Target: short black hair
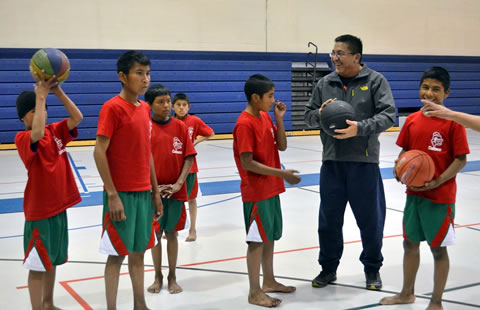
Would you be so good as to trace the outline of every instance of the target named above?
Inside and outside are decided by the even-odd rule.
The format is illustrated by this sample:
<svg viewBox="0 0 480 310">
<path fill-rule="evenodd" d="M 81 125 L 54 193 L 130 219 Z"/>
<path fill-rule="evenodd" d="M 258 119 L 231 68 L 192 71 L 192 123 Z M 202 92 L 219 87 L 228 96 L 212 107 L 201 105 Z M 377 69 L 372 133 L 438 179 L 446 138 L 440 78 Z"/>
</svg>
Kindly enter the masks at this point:
<svg viewBox="0 0 480 310">
<path fill-rule="evenodd" d="M 421 86 L 424 80 L 427 79 L 433 79 L 437 80 L 442 83 L 443 87 L 444 87 L 444 91 L 448 91 L 450 88 L 450 76 L 448 71 L 442 67 L 438 66 L 433 66 L 433 67 L 426 69 L 423 74 L 421 78 L 420 85 Z"/>
<path fill-rule="evenodd" d="M 146 101 L 151 105 L 154 101 L 156 97 L 166 95 L 171 96 L 171 93 L 169 89 L 165 86 L 161 84 L 155 84 L 151 86 L 150 86 L 145 94 L 145 101 Z"/>
<path fill-rule="evenodd" d="M 346 35 L 337 36 L 339 37 L 335 38 L 335 43 L 339 43 L 338 42 L 347 44 L 350 51 L 354 54 L 360 53 L 360 61 L 361 61 L 363 53 L 363 45 L 361 39 L 355 36 L 348 34 L 344 34 Z"/>
<path fill-rule="evenodd" d="M 275 87 L 275 85 L 272 80 L 265 76 L 260 74 L 256 74 L 249 77 L 244 86 L 244 92 L 246 96 L 248 102 L 250 102 L 253 94 L 257 94 L 262 98 L 265 93 L 266 93 Z"/>
<path fill-rule="evenodd" d="M 147 56 L 142 53 L 138 51 L 131 50 L 126 52 L 119 57 L 117 61 L 117 73 L 123 72 L 125 75 L 129 75 L 130 69 L 135 65 L 133 64 L 138 63 L 141 65 L 148 66 L 152 65 L 150 60 Z"/>
<path fill-rule="evenodd" d="M 31 91 L 22 91 L 24 92 L 20 93 L 16 100 L 16 108 L 18 117 L 21 121 L 25 116 L 26 114 L 35 108 L 36 104 L 36 96 L 35 92 Z"/>
<path fill-rule="evenodd" d="M 190 101 L 187 95 L 183 93 L 177 93 L 174 97 L 172 101 L 172 102 L 174 105 L 177 100 L 182 100 L 186 101 L 189 106 L 190 106 Z"/>
</svg>

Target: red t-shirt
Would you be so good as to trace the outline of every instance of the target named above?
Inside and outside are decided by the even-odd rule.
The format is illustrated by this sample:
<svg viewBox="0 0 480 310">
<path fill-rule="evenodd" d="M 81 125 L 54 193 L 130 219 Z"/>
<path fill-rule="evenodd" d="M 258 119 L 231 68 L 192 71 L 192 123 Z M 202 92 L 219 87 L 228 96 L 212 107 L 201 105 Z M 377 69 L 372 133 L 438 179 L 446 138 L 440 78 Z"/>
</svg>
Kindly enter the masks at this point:
<svg viewBox="0 0 480 310">
<path fill-rule="evenodd" d="M 179 120 L 171 117 L 168 121 L 163 123 L 153 121 L 152 136 L 152 151 L 154 160 L 157 179 L 159 185 L 170 184 L 174 184 L 177 180 L 181 173 L 184 163 L 186 157 L 197 154 L 190 139 L 187 127 Z M 188 201 L 186 181 L 181 189 L 170 198 L 182 201 Z"/>
<path fill-rule="evenodd" d="M 110 143 L 106 154 L 113 182 L 117 191 L 145 191 L 151 189 L 150 172 L 151 144 L 151 133 L 150 108 L 148 104 L 139 100 L 140 105 L 136 106 L 117 95 L 103 104 L 99 115 L 97 133 L 110 139 Z"/>
<path fill-rule="evenodd" d="M 68 208 L 80 202 L 81 198 L 71 169 L 65 146 L 78 135 L 76 128 L 71 131 L 68 130 L 66 118 L 65 120 L 45 126 L 45 132 L 44 137 L 34 144 L 31 144 L 31 130 L 19 132 L 15 138 L 15 143 L 19 154 L 28 172 L 28 178 L 24 194 L 24 199 L 23 206 L 26 220 L 31 221 L 40 220 L 52 217 L 62 212 Z"/>
<path fill-rule="evenodd" d="M 420 150 L 425 152 L 431 156 L 435 165 L 435 171 L 433 179 L 435 179 L 445 171 L 455 158 L 460 155 L 468 154 L 469 152 L 465 128 L 461 125 L 455 122 L 434 117 L 425 117 L 421 110 L 408 116 L 397 140 L 397 145 L 407 150 Z M 422 192 L 415 192 L 407 189 L 407 194 L 416 195 L 436 203 L 455 203 L 456 195 L 456 183 L 455 177 L 436 188 Z"/>
<path fill-rule="evenodd" d="M 253 116 L 244 110 L 237 120 L 233 133 L 234 140 L 233 145 L 234 157 L 241 179 L 241 192 L 243 202 L 256 202 L 265 200 L 275 196 L 285 191 L 285 186 L 282 178 L 257 174 L 243 169 L 240 160 L 240 154 L 245 153 L 252 153 L 254 160 L 267 166 L 275 168 L 281 169 L 278 147 L 276 141 L 277 129 L 269 115 L 264 112 L 260 112 L 260 117 Z"/>
<path fill-rule="evenodd" d="M 193 115 L 187 114 L 183 120 L 184 124 L 188 127 L 188 132 L 192 142 L 193 144 L 198 135 L 208 137 L 213 134 L 213 129 L 205 123 L 198 117 Z M 196 158 L 194 158 L 194 162 L 190 171 L 190 173 L 196 173 L 199 171 L 197 165 Z"/>
</svg>

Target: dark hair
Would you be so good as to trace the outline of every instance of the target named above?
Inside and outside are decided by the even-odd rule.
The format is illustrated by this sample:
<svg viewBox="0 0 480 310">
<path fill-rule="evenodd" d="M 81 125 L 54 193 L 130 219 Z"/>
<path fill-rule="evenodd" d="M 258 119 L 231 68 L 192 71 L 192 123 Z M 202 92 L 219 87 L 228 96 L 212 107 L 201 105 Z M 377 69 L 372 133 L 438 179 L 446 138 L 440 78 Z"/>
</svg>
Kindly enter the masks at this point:
<svg viewBox="0 0 480 310">
<path fill-rule="evenodd" d="M 253 94 L 257 94 L 262 98 L 265 93 L 266 93 L 275 87 L 275 85 L 272 80 L 265 76 L 260 74 L 256 74 L 251 76 L 250 76 L 248 80 L 245 82 L 244 88 L 244 92 L 246 96 L 248 102 L 250 102 Z"/>
<path fill-rule="evenodd" d="M 117 61 L 117 73 L 123 72 L 126 75 L 130 74 L 129 73 L 131 68 L 133 67 L 135 63 L 139 63 L 140 65 L 149 66 L 151 65 L 151 62 L 149 58 L 142 53 L 137 51 L 132 50 L 126 52 L 119 57 Z"/>
<path fill-rule="evenodd" d="M 190 101 L 187 95 L 183 93 L 177 93 L 174 97 L 172 101 L 172 102 L 174 105 L 177 100 L 182 100 L 186 101 L 189 106 L 190 106 Z"/>
<path fill-rule="evenodd" d="M 360 55 L 360 62 L 362 58 L 363 49 L 363 45 L 361 39 L 355 36 L 348 34 L 344 34 L 346 35 L 337 36 L 339 37 L 335 38 L 335 42 L 338 43 L 338 42 L 347 44 L 349 49 L 350 49 L 351 53 L 355 54 L 359 53 Z"/>
<path fill-rule="evenodd" d="M 157 84 L 150 86 L 145 94 L 145 101 L 146 101 L 151 105 L 154 101 L 156 97 L 166 95 L 171 96 L 171 93 L 169 89 L 165 86 L 161 84 Z"/>
<path fill-rule="evenodd" d="M 448 71 L 442 67 L 436 66 L 430 68 L 425 70 L 421 78 L 420 85 L 421 86 L 424 80 L 427 79 L 433 79 L 437 80 L 442 83 L 443 87 L 444 87 L 444 91 L 448 91 L 450 88 L 450 76 Z"/>
<path fill-rule="evenodd" d="M 31 91 L 22 91 L 24 92 L 20 93 L 16 100 L 16 108 L 18 117 L 20 120 L 25 117 L 26 114 L 30 111 L 34 109 L 36 104 L 36 96 L 35 92 Z"/>
</svg>

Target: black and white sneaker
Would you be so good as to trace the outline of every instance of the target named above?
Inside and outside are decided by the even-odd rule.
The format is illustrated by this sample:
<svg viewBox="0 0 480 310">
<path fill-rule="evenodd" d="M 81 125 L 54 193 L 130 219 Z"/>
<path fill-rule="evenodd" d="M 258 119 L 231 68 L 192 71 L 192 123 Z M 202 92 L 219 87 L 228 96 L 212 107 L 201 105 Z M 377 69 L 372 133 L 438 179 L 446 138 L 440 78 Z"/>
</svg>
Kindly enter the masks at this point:
<svg viewBox="0 0 480 310">
<path fill-rule="evenodd" d="M 365 272 L 366 282 L 366 288 L 369 290 L 380 290 L 382 287 L 382 281 L 379 272 Z"/>
<path fill-rule="evenodd" d="M 333 282 L 337 279 L 335 271 L 321 271 L 319 275 L 312 280 L 312 286 L 317 288 L 321 288 L 327 286 L 329 283 Z"/>
</svg>

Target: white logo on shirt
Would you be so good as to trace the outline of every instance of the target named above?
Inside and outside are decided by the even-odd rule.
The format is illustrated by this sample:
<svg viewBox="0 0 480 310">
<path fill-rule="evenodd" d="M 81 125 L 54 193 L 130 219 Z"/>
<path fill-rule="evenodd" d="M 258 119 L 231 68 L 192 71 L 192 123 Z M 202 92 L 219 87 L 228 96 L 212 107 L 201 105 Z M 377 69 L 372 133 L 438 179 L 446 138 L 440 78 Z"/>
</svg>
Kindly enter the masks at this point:
<svg viewBox="0 0 480 310">
<path fill-rule="evenodd" d="M 271 131 L 274 142 L 274 144 L 277 144 L 275 137 L 274 130 L 273 128 L 270 129 Z"/>
<path fill-rule="evenodd" d="M 57 147 L 59 151 L 59 155 L 61 155 L 66 152 L 66 150 L 61 140 L 62 139 L 60 139 L 55 136 L 53 136 L 54 140 L 56 143 Z"/>
<path fill-rule="evenodd" d="M 441 147 L 444 141 L 444 140 L 440 133 L 438 132 L 434 132 L 431 139 L 431 143 L 432 145 L 427 148 L 430 150 L 440 152 L 443 150 L 439 147 Z"/>
<path fill-rule="evenodd" d="M 151 140 L 152 132 L 152 128 L 153 126 L 151 121 L 149 121 L 149 140 Z"/>
<path fill-rule="evenodd" d="M 188 133 L 190 137 L 191 140 L 193 137 L 194 128 L 192 127 L 188 127 Z"/>
<path fill-rule="evenodd" d="M 182 148 L 183 144 L 180 140 L 179 138 L 175 137 L 173 139 L 173 146 L 172 153 L 178 154 L 182 154 Z"/>
</svg>

